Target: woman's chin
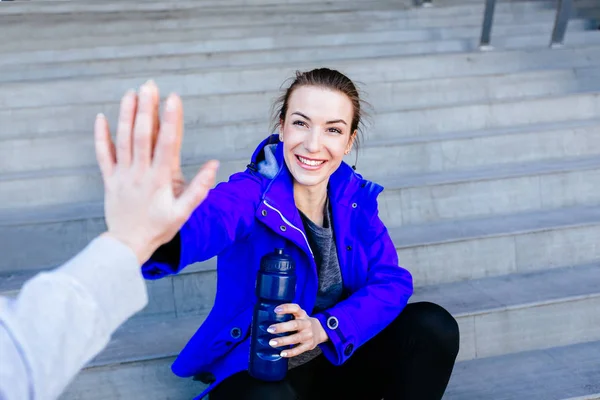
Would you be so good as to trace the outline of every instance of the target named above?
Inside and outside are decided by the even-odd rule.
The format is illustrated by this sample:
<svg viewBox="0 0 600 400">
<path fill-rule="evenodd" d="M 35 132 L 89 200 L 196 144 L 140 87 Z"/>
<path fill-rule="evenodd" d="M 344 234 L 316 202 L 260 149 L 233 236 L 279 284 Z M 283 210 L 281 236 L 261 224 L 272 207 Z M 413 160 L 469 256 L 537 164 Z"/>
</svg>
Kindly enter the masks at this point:
<svg viewBox="0 0 600 400">
<path fill-rule="evenodd" d="M 293 174 L 294 180 L 296 185 L 299 185 L 305 187 L 314 187 L 318 186 L 328 179 L 326 176 L 322 176 L 322 174 L 316 175 L 311 175 L 301 172 L 299 173 L 297 172 Z"/>
</svg>

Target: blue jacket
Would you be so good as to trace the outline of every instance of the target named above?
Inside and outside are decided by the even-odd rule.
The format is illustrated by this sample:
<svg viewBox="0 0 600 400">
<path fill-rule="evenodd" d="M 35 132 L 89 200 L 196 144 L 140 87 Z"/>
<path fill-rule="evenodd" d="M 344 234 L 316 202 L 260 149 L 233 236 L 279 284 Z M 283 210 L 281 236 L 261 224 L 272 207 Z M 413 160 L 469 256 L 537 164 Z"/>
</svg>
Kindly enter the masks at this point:
<svg viewBox="0 0 600 400">
<path fill-rule="evenodd" d="M 283 159 L 283 145 L 275 134 L 262 142 L 256 150 L 246 171 L 232 175 L 228 181 L 217 185 L 179 231 L 179 262 L 171 265 L 152 258 L 142 266 L 146 279 L 155 279 L 178 272 L 187 265 L 217 256 L 217 292 L 214 306 L 206 320 L 184 348 L 172 366 L 173 373 L 183 378 L 210 372 L 216 379 L 198 399 L 230 375 L 248 369 L 250 327 L 256 298 L 255 281 L 261 258 L 280 246 L 296 260 L 297 276 L 296 302 L 310 314 L 315 304 L 318 286 L 317 268 L 293 196 L 293 180 Z M 412 278 L 409 272 L 398 265 L 397 252 L 384 225 L 378 216 L 377 196 L 384 188 L 363 178 L 343 162 L 330 178 L 329 193 L 335 238 L 345 294 L 345 298 L 332 308 L 312 316 L 319 319 L 330 340 L 320 346 L 327 359 L 335 365 L 341 365 L 362 345 L 378 333 L 397 317 L 406 305 L 413 291 Z M 258 164 L 266 158 L 260 165 L 273 169 L 272 175 L 258 172 Z M 276 141 L 276 147 L 266 145 Z"/>
</svg>

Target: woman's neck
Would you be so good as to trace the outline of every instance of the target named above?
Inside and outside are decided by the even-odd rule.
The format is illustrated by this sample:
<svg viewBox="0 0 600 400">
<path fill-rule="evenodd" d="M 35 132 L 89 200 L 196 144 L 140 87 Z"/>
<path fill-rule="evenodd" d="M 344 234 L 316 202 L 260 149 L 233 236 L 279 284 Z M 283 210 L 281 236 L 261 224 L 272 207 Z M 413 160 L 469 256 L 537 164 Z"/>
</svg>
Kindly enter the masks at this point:
<svg viewBox="0 0 600 400">
<path fill-rule="evenodd" d="M 296 207 L 314 223 L 320 226 L 323 226 L 324 214 L 324 208 L 327 198 L 327 182 L 322 183 L 324 184 L 314 187 L 307 187 L 294 183 L 294 198 Z"/>
</svg>

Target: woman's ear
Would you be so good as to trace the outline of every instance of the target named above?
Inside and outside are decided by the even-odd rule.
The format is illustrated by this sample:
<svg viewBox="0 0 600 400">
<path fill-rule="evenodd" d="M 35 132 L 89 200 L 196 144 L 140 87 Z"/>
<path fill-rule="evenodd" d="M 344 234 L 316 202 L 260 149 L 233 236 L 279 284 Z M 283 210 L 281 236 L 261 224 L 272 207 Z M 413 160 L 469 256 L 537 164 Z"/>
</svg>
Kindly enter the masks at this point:
<svg viewBox="0 0 600 400">
<path fill-rule="evenodd" d="M 350 136 L 346 149 L 345 154 L 349 154 L 352 149 L 354 143 L 357 136 L 357 130 L 355 130 Z"/>
</svg>

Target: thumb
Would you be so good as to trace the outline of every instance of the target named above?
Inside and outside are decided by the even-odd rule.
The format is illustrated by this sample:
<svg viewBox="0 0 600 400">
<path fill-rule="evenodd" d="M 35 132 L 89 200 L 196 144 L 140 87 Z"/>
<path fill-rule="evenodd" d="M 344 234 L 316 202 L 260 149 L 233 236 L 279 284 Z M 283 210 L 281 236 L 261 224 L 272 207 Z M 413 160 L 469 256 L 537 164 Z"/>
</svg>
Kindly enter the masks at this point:
<svg viewBox="0 0 600 400">
<path fill-rule="evenodd" d="M 211 160 L 204 165 L 192 180 L 188 186 L 175 203 L 176 214 L 187 220 L 191 214 L 207 196 L 208 192 L 213 186 L 216 180 L 216 174 L 219 166 L 219 162 L 215 160 Z"/>
</svg>

